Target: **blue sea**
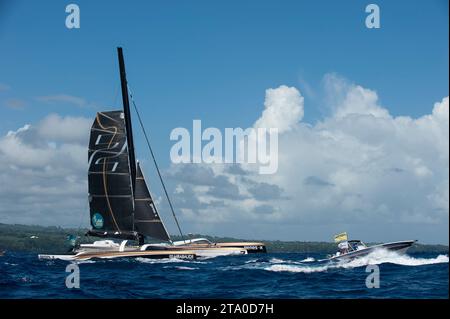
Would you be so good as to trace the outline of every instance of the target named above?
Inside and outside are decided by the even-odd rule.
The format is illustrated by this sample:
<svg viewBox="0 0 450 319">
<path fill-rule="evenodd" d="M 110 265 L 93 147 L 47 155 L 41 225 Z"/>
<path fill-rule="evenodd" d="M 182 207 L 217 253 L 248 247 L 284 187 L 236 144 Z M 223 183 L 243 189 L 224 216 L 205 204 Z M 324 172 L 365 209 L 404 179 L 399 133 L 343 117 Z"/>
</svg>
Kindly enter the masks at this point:
<svg viewBox="0 0 450 319">
<path fill-rule="evenodd" d="M 448 254 L 418 254 L 398 255 L 392 252 L 382 251 L 365 257 L 346 262 L 320 261 L 326 256 L 318 254 L 285 253 L 251 254 L 243 256 L 226 256 L 194 261 L 134 259 L 85 261 L 75 263 L 79 268 L 80 288 L 66 288 L 66 278 L 69 274 L 66 269 L 70 262 L 55 260 L 38 260 L 37 255 L 29 253 L 7 252 L 0 260 L 0 298 L 252 298 L 449 298 L 449 281 Z M 377 265 L 379 270 L 379 288 L 366 288 L 366 278 L 374 272 L 366 272 L 367 265 Z"/>
</svg>

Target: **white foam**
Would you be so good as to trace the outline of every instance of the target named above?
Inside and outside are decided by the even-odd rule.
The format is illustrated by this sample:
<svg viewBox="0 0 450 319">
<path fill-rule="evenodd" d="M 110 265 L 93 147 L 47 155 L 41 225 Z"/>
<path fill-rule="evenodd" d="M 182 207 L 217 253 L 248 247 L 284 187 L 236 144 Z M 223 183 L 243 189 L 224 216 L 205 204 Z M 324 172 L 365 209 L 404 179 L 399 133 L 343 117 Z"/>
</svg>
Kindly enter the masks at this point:
<svg viewBox="0 0 450 319">
<path fill-rule="evenodd" d="M 181 259 L 173 258 L 153 259 L 139 257 L 134 260 L 144 263 L 155 264 L 178 263 L 180 263 L 189 262 L 189 261 Z"/>
<path fill-rule="evenodd" d="M 272 263 L 286 263 L 287 261 L 281 259 L 275 258 L 271 258 L 270 261 Z"/>
<path fill-rule="evenodd" d="M 299 261 L 293 260 L 285 260 L 276 258 L 272 258 L 268 261 L 271 263 L 278 264 L 284 263 L 291 264 L 300 264 L 309 262 L 313 262 L 316 260 L 312 257 L 308 257 L 304 259 Z"/>
<path fill-rule="evenodd" d="M 309 273 L 322 272 L 332 269 L 337 269 L 342 268 L 344 269 L 362 267 L 369 265 L 388 263 L 406 266 L 419 266 L 443 263 L 448 263 L 449 259 L 448 255 L 439 255 L 434 258 L 415 258 L 407 255 L 403 255 L 387 250 L 381 249 L 373 252 L 369 255 L 346 261 L 345 260 L 337 262 L 330 262 L 322 266 L 315 266 L 293 265 L 285 262 L 283 263 L 278 263 L 262 268 L 268 271 L 281 272 Z"/>
<path fill-rule="evenodd" d="M 4 265 L 11 266 L 17 266 L 18 264 L 11 263 L 5 262 L 4 261 Z"/>
<path fill-rule="evenodd" d="M 187 263 L 202 264 L 206 264 L 211 263 L 206 261 L 193 260 L 189 260 L 173 258 L 153 259 L 139 257 L 135 259 L 135 260 L 139 262 L 153 264 L 157 264 L 176 263 Z"/>
<path fill-rule="evenodd" d="M 182 266 L 177 266 L 174 268 L 181 270 L 194 270 L 199 269 L 198 267 L 194 267 Z"/>
<path fill-rule="evenodd" d="M 326 266 L 313 267 L 305 266 L 284 265 L 278 265 L 274 265 L 264 268 L 264 269 L 268 271 L 281 272 L 288 272 L 305 273 L 324 272 L 330 267 Z"/>
<path fill-rule="evenodd" d="M 345 262 L 346 261 L 337 263 L 344 268 L 351 268 L 364 266 L 369 265 L 376 265 L 386 263 L 396 264 L 406 266 L 418 266 L 434 264 L 443 263 L 448 263 L 450 258 L 446 255 L 440 255 L 434 258 L 416 258 L 406 255 L 402 255 L 395 252 L 383 249 L 379 249 L 366 256 L 364 256 Z"/>
</svg>

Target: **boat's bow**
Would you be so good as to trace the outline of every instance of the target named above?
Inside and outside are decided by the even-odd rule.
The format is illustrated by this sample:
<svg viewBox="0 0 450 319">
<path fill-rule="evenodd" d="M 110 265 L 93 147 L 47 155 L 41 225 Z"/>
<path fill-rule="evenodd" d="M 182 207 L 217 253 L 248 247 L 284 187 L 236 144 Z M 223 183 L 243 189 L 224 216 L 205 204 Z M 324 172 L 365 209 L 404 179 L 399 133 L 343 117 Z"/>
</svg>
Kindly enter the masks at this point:
<svg viewBox="0 0 450 319">
<path fill-rule="evenodd" d="M 390 251 L 395 251 L 399 253 L 403 253 L 413 245 L 418 240 L 405 240 L 407 241 L 402 241 L 386 243 L 379 245 L 372 246 L 372 247 L 377 248 L 381 248 L 386 249 Z"/>
<path fill-rule="evenodd" d="M 402 254 L 406 252 L 406 250 L 410 248 L 417 240 L 407 240 L 405 241 L 401 241 L 385 243 L 359 249 L 354 250 L 344 254 L 340 254 L 332 256 L 329 260 L 335 260 L 339 261 L 342 260 L 346 260 L 366 256 L 375 251 L 380 249 L 384 249 L 390 251 L 394 251 L 397 253 Z"/>
</svg>

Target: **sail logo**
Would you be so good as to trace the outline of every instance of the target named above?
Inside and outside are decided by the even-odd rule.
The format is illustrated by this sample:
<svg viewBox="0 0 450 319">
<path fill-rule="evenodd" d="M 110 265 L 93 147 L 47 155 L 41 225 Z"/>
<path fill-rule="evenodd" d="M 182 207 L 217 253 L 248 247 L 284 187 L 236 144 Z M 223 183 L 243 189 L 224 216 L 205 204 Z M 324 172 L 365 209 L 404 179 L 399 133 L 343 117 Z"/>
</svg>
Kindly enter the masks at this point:
<svg viewBox="0 0 450 319">
<path fill-rule="evenodd" d="M 256 165 L 260 174 L 273 174 L 277 172 L 278 168 L 278 128 L 225 128 L 224 138 L 221 131 L 217 128 L 210 127 L 202 130 L 201 120 L 193 120 L 192 139 L 191 134 L 188 129 L 179 127 L 172 130 L 170 136 L 170 141 L 177 141 L 172 147 L 170 151 L 170 156 L 172 163 L 176 164 L 180 163 L 235 164 L 251 164 Z"/>
<path fill-rule="evenodd" d="M 97 229 L 99 229 L 103 228 L 104 222 L 103 216 L 100 213 L 96 213 L 92 216 L 91 221 L 92 219 L 92 226 Z"/>
<path fill-rule="evenodd" d="M 120 155 L 126 152 L 127 148 L 127 143 L 126 141 L 121 145 L 117 142 L 109 148 L 99 148 L 92 153 L 89 158 L 88 165 L 90 168 L 93 162 L 96 165 L 102 165 L 107 160 L 111 158 L 116 158 Z M 95 142 L 95 146 L 101 145 L 105 143 L 109 145 L 111 141 L 115 134 L 99 134 Z M 108 162 L 109 171 L 115 172 L 120 162 L 116 160 Z M 105 142 L 103 137 L 110 138 Z M 108 157 L 103 155 L 108 154 Z M 118 147 L 121 147 L 119 151 Z"/>
</svg>

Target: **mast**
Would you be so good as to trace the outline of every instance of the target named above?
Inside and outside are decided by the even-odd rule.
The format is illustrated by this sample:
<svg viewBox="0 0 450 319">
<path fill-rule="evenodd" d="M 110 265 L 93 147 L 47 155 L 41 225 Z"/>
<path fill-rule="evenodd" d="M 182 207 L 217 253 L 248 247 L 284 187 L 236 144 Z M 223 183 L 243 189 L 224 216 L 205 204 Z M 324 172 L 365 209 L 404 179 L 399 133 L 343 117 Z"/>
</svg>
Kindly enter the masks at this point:
<svg viewBox="0 0 450 319">
<path fill-rule="evenodd" d="M 123 105 L 128 146 L 129 161 L 131 176 L 132 189 L 134 194 L 135 189 L 136 179 L 136 164 L 134 146 L 132 130 L 131 118 L 129 102 L 128 86 L 127 84 L 125 66 L 123 55 L 122 47 L 117 47 L 119 64 L 120 71 L 120 75 L 122 94 Z"/>
</svg>

